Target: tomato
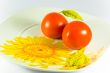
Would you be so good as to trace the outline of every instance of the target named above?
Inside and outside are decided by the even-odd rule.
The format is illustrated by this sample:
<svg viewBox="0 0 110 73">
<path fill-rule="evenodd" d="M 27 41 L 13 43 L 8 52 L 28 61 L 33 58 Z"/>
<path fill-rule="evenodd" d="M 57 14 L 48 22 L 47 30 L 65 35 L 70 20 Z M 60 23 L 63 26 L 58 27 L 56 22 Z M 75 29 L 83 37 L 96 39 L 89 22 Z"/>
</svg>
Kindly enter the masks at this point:
<svg viewBox="0 0 110 73">
<path fill-rule="evenodd" d="M 50 38 L 57 39 L 61 39 L 63 30 L 66 24 L 68 23 L 64 16 L 58 13 L 54 12 L 47 14 L 44 18 L 41 24 L 41 29 L 44 35 L 45 35 Z"/>
<path fill-rule="evenodd" d="M 65 27 L 62 34 L 62 39 L 65 45 L 70 48 L 73 49 L 78 50 L 82 48 L 83 48 L 88 45 L 92 37 L 92 33 L 91 30 L 87 24 L 81 21 L 72 21 L 72 22 L 65 26 Z"/>
</svg>

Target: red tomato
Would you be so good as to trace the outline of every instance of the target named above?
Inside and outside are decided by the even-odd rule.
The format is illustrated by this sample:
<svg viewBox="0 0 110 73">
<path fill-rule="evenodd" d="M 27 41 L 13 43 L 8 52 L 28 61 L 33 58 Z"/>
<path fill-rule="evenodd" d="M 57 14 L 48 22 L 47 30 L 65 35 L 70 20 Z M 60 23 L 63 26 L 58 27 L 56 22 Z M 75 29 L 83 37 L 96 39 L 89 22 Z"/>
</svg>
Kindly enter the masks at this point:
<svg viewBox="0 0 110 73">
<path fill-rule="evenodd" d="M 77 50 L 78 50 L 85 47 L 86 46 L 87 46 L 90 41 L 92 37 L 92 33 L 91 30 L 87 24 L 83 22 L 79 21 L 74 21 L 65 26 L 64 31 L 63 29 L 62 39 L 65 45 L 70 48 Z"/>
<path fill-rule="evenodd" d="M 64 16 L 58 13 L 54 12 L 47 14 L 44 18 L 41 25 L 41 29 L 45 36 L 46 35 L 48 37 L 55 39 L 61 39 L 62 35 L 62 32 L 65 26 L 68 22 L 67 21 L 64 17 Z"/>
</svg>

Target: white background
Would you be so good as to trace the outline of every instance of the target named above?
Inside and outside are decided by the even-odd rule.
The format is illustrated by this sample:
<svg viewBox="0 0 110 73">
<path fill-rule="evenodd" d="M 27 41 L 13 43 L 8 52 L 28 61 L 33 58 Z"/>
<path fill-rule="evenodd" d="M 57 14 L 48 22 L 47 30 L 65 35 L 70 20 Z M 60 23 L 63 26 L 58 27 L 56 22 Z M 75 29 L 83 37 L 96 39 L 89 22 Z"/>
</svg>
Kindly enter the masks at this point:
<svg viewBox="0 0 110 73">
<path fill-rule="evenodd" d="M 110 0 L 0 0 L 0 22 L 4 21 L 7 17 L 18 11 L 22 9 L 26 9 L 27 8 L 36 6 L 37 7 L 49 7 L 70 9 L 75 9 L 79 11 L 85 12 L 99 17 L 109 21 L 110 19 Z M 110 73 L 110 52 L 109 48 L 107 52 L 96 62 L 92 65 L 86 70 L 79 72 L 77 73 Z M 0 56 L 0 73 L 39 73 L 41 72 L 32 71 L 27 69 L 22 68 L 16 65 L 11 64 L 5 60 Z M 41 73 L 44 73 L 42 71 Z"/>
</svg>

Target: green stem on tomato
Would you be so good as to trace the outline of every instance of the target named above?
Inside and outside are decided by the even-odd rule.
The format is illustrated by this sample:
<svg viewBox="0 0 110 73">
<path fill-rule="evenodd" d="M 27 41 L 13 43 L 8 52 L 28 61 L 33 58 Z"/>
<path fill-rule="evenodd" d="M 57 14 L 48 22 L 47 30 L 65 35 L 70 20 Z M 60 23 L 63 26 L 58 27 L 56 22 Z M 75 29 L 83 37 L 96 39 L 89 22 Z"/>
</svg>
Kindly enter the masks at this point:
<svg viewBox="0 0 110 73">
<path fill-rule="evenodd" d="M 62 11 L 61 12 L 61 13 L 68 17 L 78 20 L 81 20 L 82 22 L 83 18 L 77 11 L 73 10 L 64 10 Z"/>
</svg>

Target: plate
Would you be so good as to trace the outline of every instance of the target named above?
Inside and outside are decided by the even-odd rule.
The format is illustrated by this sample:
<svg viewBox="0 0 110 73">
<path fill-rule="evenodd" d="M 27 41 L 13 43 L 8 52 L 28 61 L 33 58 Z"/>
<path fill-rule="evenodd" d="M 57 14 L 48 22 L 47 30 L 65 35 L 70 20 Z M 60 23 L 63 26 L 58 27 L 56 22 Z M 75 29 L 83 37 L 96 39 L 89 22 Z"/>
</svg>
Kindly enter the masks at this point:
<svg viewBox="0 0 110 73">
<path fill-rule="evenodd" d="M 19 36 L 23 36 L 44 35 L 41 32 L 40 26 L 41 24 L 42 19 L 46 14 L 50 12 L 57 11 L 57 12 L 62 10 L 63 9 L 49 8 L 29 8 L 31 9 L 21 11 L 14 15 L 10 17 L 2 23 L 0 25 L 0 44 L 2 44 L 7 40 L 15 38 L 15 37 L 21 35 Z M 98 53 L 98 51 L 103 49 L 104 51 L 105 52 L 110 45 L 110 31 L 109 26 L 110 28 L 110 23 L 107 22 L 97 17 L 81 12 L 79 13 L 84 17 L 84 21 L 89 25 L 92 31 L 93 35 L 92 39 L 90 43 L 86 48 L 86 53 L 90 52 L 94 53 Z M 54 70 L 53 68 L 51 69 L 42 69 L 35 67 L 31 67 L 24 64 L 18 61 L 12 59 L 8 57 L 3 55 L 5 59 L 6 59 L 13 62 L 14 63 L 27 68 L 38 71 L 39 69 L 39 71 L 56 72 L 69 72 L 73 71 L 71 72 L 79 71 L 83 69 L 85 69 L 90 66 L 88 66 L 81 69 L 75 70 Z"/>
</svg>

